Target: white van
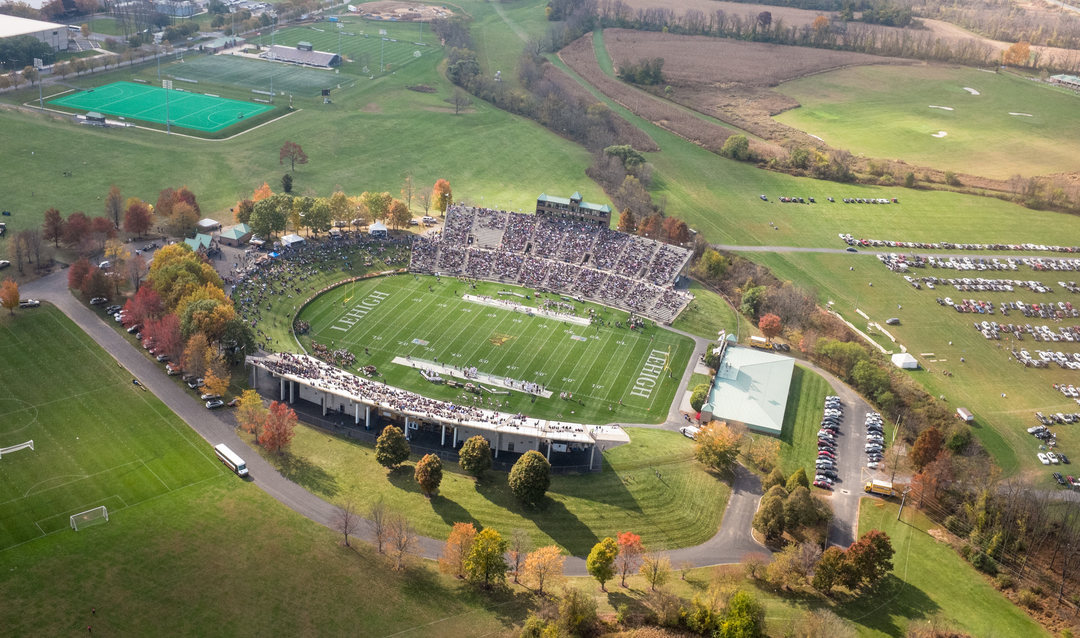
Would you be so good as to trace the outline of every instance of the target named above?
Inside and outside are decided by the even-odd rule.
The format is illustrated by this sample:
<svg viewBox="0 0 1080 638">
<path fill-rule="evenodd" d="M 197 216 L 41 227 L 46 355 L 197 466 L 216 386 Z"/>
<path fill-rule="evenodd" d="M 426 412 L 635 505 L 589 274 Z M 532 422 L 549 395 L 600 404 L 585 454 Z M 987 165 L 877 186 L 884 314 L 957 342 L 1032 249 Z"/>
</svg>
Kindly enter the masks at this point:
<svg viewBox="0 0 1080 638">
<path fill-rule="evenodd" d="M 691 425 L 687 426 L 681 427 L 679 431 L 685 436 L 692 439 L 696 439 L 697 434 L 700 432 L 700 428 Z"/>
<path fill-rule="evenodd" d="M 428 225 L 432 225 L 436 224 L 436 220 L 434 217 L 428 216 L 424 216 L 423 219 L 424 224 Z"/>
<path fill-rule="evenodd" d="M 239 476 L 243 477 L 248 475 L 248 470 L 244 461 L 229 448 L 225 444 L 220 444 L 214 447 L 217 456 L 223 463 Z"/>
</svg>

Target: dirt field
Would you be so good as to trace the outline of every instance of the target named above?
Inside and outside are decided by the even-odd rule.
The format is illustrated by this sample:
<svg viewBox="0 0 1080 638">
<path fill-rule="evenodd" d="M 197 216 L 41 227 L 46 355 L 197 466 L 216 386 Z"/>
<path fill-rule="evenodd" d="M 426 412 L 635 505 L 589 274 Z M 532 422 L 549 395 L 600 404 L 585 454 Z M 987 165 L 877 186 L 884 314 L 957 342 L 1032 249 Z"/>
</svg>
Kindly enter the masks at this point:
<svg viewBox="0 0 1080 638">
<path fill-rule="evenodd" d="M 559 57 L 586 81 L 605 95 L 641 117 L 673 133 L 715 152 L 719 152 L 727 138 L 739 132 L 710 122 L 666 101 L 649 96 L 642 91 L 610 77 L 599 67 L 593 46 L 593 37 L 589 33 L 559 52 Z M 783 155 L 783 150 L 776 145 L 752 139 L 750 148 L 760 156 L 768 158 Z"/>
<path fill-rule="evenodd" d="M 358 13 L 378 19 L 388 20 L 395 17 L 398 22 L 415 22 L 421 19 L 426 22 L 436 18 L 448 18 L 454 15 L 452 11 L 443 6 L 435 6 L 391 0 L 381 0 L 381 1 L 365 3 L 358 5 Z"/>
<path fill-rule="evenodd" d="M 915 64 L 910 60 L 858 53 L 750 42 L 705 36 L 685 36 L 661 33 L 620 29 L 604 29 L 604 43 L 616 66 L 625 61 L 635 62 L 639 59 L 659 57 L 665 60 L 663 71 L 666 83 L 679 85 L 736 83 L 757 86 L 776 86 L 781 82 L 828 70 L 849 66 L 881 64 Z"/>
<path fill-rule="evenodd" d="M 709 0 L 622 0 L 623 4 L 635 10 L 640 9 L 662 8 L 673 11 L 680 16 L 688 10 L 696 10 L 708 15 L 713 14 L 717 11 L 723 11 L 728 14 L 757 16 L 762 10 L 771 12 L 774 23 L 782 19 L 787 26 L 799 26 L 810 23 L 819 15 L 828 15 L 836 12 L 823 12 L 782 7 Z"/>
</svg>

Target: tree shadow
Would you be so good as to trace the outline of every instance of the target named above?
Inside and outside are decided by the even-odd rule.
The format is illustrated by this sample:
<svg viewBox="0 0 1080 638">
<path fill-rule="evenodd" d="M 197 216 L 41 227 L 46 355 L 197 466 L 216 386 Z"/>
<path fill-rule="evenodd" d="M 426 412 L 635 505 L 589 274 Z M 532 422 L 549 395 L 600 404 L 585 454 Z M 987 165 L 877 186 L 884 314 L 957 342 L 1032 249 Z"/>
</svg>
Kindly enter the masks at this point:
<svg viewBox="0 0 1080 638">
<path fill-rule="evenodd" d="M 387 480 L 395 487 L 403 491 L 411 493 L 421 493 L 419 486 L 414 478 L 415 468 L 412 464 L 403 464 L 391 469 L 387 470 Z"/>
<path fill-rule="evenodd" d="M 477 530 L 483 529 L 483 525 L 467 510 L 456 502 L 437 494 L 429 500 L 432 510 L 442 518 L 444 522 L 451 526 L 457 523 L 472 523 Z"/>
<path fill-rule="evenodd" d="M 591 549 L 599 540 L 595 533 L 562 503 L 550 498 L 544 498 L 541 502 L 530 508 L 521 508 L 522 515 L 534 523 L 538 529 L 546 534 L 556 542 L 564 547 L 574 556 L 583 556 L 588 554 Z"/>
<path fill-rule="evenodd" d="M 278 457 L 278 470 L 286 478 L 298 484 L 313 493 L 332 498 L 336 496 L 339 492 L 336 478 L 321 468 L 303 457 L 295 455 L 287 451 Z"/>
<path fill-rule="evenodd" d="M 856 623 L 891 636 L 901 637 L 905 635 L 905 629 L 909 621 L 927 618 L 940 611 L 940 606 L 923 591 L 902 580 L 894 574 L 888 574 L 874 589 L 857 598 L 851 598 L 838 603 L 835 608 L 837 614 Z M 898 625 L 895 619 L 903 619 L 904 626 Z"/>
</svg>

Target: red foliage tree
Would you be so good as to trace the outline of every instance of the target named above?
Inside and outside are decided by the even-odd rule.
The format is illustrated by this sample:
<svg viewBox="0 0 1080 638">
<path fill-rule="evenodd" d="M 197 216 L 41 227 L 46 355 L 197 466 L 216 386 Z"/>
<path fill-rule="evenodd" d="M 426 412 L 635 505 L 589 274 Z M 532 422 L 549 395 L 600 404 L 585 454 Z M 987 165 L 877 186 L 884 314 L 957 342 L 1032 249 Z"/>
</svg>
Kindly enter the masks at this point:
<svg viewBox="0 0 1080 638">
<path fill-rule="evenodd" d="M 190 205 L 197 215 L 201 217 L 201 209 L 197 203 L 195 194 L 185 185 L 175 192 L 175 199 L 176 203 L 186 203 Z"/>
<path fill-rule="evenodd" d="M 910 456 L 910 460 L 913 466 L 916 470 L 920 471 L 927 465 L 935 460 L 942 448 L 944 438 L 941 432 L 938 428 L 931 426 L 924 430 L 917 438 L 912 448 Z"/>
<path fill-rule="evenodd" d="M 625 580 L 627 575 L 635 573 L 640 565 L 645 549 L 639 536 L 630 532 L 619 532 L 616 538 L 619 550 L 615 563 L 616 568 L 621 577 L 621 587 L 626 587 Z"/>
<path fill-rule="evenodd" d="M 92 299 L 95 297 L 107 297 L 109 293 L 111 283 L 105 272 L 96 267 L 91 265 L 89 269 L 88 273 L 84 279 L 80 288 L 82 294 L 85 299 Z"/>
<path fill-rule="evenodd" d="M 849 589 L 854 590 L 863 584 L 872 586 L 893 569 L 892 557 L 894 552 L 889 535 L 879 530 L 870 530 L 848 548 L 845 558 L 845 568 L 843 574 L 843 584 Z"/>
<path fill-rule="evenodd" d="M 64 221 L 59 210 L 54 208 L 50 208 L 45 211 L 43 226 L 43 238 L 47 241 L 53 241 L 56 248 L 59 248 L 59 243 L 64 237 Z"/>
<path fill-rule="evenodd" d="M 279 164 L 283 165 L 286 160 L 290 161 L 290 169 L 295 171 L 295 165 L 299 164 L 303 165 L 308 163 L 308 158 L 300 145 L 287 140 L 280 149 L 279 158 Z"/>
<path fill-rule="evenodd" d="M 761 317 L 758 326 L 767 339 L 771 339 L 779 335 L 782 329 L 782 324 L 781 320 L 777 315 L 769 313 Z"/>
<path fill-rule="evenodd" d="M 75 249 L 82 249 L 91 232 L 91 222 L 83 212 L 75 212 L 68 216 L 63 226 L 63 242 L 69 247 Z"/>
<path fill-rule="evenodd" d="M 134 323 L 146 325 L 149 321 L 158 319 L 164 311 L 164 305 L 158 293 L 150 286 L 143 286 L 125 305 L 125 310 L 130 320 Z"/>
<path fill-rule="evenodd" d="M 155 321 L 150 321 L 143 333 L 153 339 L 157 352 L 167 354 L 175 359 L 181 353 L 184 344 L 182 336 L 179 318 L 174 314 L 168 314 Z"/>
<path fill-rule="evenodd" d="M 134 233 L 140 237 L 152 227 L 152 219 L 148 205 L 140 201 L 132 201 L 124 212 L 123 225 L 123 229 L 127 232 Z"/>
<path fill-rule="evenodd" d="M 646 218 L 639 223 L 637 231 L 639 236 L 654 239 L 659 239 L 662 228 L 662 218 L 658 215 L 654 214 Z"/>
<path fill-rule="evenodd" d="M 69 267 L 68 288 L 81 290 L 83 284 L 89 272 L 91 265 L 86 257 L 82 257 Z"/>
<path fill-rule="evenodd" d="M 286 403 L 274 401 L 271 405 L 262 431 L 259 436 L 258 442 L 271 452 L 279 452 L 292 440 L 297 419 L 295 412 Z"/>
<path fill-rule="evenodd" d="M 155 208 L 155 213 L 159 218 L 166 219 L 171 217 L 176 200 L 176 191 L 171 187 L 160 191 Z"/>
<path fill-rule="evenodd" d="M 90 220 L 90 225 L 91 231 L 100 244 L 100 250 L 104 250 L 105 242 L 109 239 L 115 238 L 118 235 L 116 229 L 110 219 L 101 215 L 100 217 L 95 217 Z"/>
<path fill-rule="evenodd" d="M 675 217 L 668 217 L 662 222 L 663 231 L 669 243 L 678 244 L 684 244 L 690 241 L 690 235 L 688 225 L 682 220 Z"/>
</svg>

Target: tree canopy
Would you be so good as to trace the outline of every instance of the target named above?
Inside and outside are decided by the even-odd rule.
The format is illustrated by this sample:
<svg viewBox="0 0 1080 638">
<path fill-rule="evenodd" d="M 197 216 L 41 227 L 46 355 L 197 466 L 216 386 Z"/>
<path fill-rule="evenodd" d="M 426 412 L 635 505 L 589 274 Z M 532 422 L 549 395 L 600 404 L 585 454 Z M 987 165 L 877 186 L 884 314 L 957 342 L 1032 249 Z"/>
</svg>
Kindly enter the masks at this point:
<svg viewBox="0 0 1080 638">
<path fill-rule="evenodd" d="M 390 424 L 383 429 L 377 440 L 376 447 L 376 459 L 379 464 L 389 468 L 394 468 L 408 460 L 410 453 L 410 447 L 402 430 Z"/>
<path fill-rule="evenodd" d="M 520 500 L 529 504 L 534 504 L 543 499 L 550 484 L 551 465 L 540 453 L 534 450 L 529 450 L 515 463 L 509 475 L 509 484 L 511 492 Z"/>
</svg>

